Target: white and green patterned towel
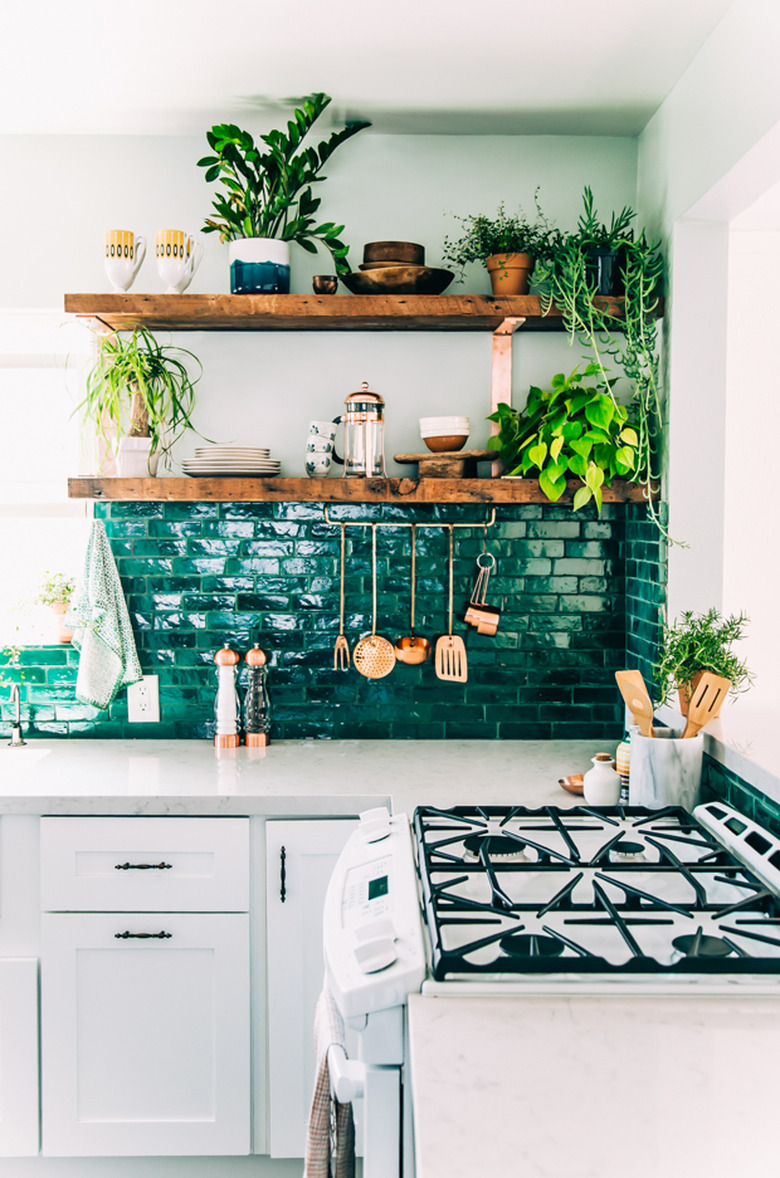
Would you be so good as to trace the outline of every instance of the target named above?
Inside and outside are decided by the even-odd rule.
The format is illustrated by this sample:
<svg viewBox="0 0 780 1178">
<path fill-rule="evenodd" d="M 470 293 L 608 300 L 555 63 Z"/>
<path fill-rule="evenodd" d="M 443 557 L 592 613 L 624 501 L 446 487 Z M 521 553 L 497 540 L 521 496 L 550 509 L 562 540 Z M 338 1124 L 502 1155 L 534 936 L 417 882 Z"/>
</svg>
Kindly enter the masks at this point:
<svg viewBox="0 0 780 1178">
<path fill-rule="evenodd" d="M 132 628 L 116 565 L 102 520 L 95 520 L 87 547 L 82 575 L 78 580 L 66 621 L 74 630 L 73 643 L 80 651 L 76 696 L 78 700 L 106 710 L 120 689 L 140 680 L 143 674 L 138 657 Z"/>
</svg>

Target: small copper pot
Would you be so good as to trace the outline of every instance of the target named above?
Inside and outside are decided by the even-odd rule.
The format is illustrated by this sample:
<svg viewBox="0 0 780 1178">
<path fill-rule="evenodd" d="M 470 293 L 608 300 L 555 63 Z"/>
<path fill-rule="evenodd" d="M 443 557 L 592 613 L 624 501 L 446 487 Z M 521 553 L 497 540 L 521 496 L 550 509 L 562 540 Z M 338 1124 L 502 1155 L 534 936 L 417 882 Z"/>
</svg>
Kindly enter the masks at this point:
<svg viewBox="0 0 780 1178">
<path fill-rule="evenodd" d="M 334 275 L 317 275 L 313 277 L 312 282 L 314 292 L 320 294 L 335 294 L 338 286 L 338 278 Z"/>
</svg>

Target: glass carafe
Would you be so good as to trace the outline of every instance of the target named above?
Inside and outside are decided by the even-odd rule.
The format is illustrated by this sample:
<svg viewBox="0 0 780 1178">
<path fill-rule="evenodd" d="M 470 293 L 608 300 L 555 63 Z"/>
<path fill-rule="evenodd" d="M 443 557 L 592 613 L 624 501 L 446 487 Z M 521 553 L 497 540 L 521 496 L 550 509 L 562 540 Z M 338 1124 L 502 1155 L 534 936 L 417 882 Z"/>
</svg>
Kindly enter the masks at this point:
<svg viewBox="0 0 780 1178">
<path fill-rule="evenodd" d="M 350 394 L 345 400 L 346 412 L 333 420 L 344 424 L 344 458 L 339 457 L 334 450 L 333 460 L 344 466 L 344 477 L 385 477 L 384 440 L 384 400 L 379 394 L 369 391 L 367 382 L 363 382 L 361 391 Z"/>
</svg>

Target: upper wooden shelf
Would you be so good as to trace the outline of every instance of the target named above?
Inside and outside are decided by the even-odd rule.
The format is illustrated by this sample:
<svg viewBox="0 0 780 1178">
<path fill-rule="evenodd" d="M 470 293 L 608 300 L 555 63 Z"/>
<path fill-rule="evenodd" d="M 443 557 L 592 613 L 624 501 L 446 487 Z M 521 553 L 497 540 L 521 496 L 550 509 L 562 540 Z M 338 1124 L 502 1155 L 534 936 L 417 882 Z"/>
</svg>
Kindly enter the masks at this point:
<svg viewBox="0 0 780 1178">
<path fill-rule="evenodd" d="M 304 331 L 493 331 L 507 318 L 524 317 L 526 330 L 562 330 L 561 314 L 554 309 L 544 317 L 538 296 L 496 297 L 476 295 L 324 295 L 130 294 L 73 294 L 65 294 L 65 310 L 91 320 L 94 328 L 102 332 L 129 330 L 137 326 L 167 330 Z M 622 299 L 596 299 L 596 303 L 621 309 Z"/>
<path fill-rule="evenodd" d="M 535 479 L 353 478 L 216 478 L 162 477 L 158 478 L 78 477 L 68 479 L 69 497 L 109 501 L 254 501 L 348 503 L 437 503 L 466 502 L 496 504 L 548 503 Z M 603 502 L 643 502 L 645 497 L 642 486 L 616 479 L 610 488 L 603 488 Z M 569 502 L 581 483 L 575 479 L 568 481 L 562 501 Z"/>
</svg>

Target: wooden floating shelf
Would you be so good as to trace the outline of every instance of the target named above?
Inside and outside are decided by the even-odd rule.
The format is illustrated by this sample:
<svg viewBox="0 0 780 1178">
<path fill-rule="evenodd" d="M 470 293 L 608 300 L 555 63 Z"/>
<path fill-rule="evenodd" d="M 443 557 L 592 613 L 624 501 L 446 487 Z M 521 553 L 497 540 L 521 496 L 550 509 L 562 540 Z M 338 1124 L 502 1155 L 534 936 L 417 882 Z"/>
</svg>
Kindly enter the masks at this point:
<svg viewBox="0 0 780 1178">
<path fill-rule="evenodd" d="M 479 478 L 475 479 L 413 478 L 364 479 L 360 478 L 213 478 L 163 477 L 159 478 L 80 477 L 68 479 L 69 498 L 111 501 L 192 501 L 227 502 L 231 501 L 353 503 L 477 503 L 500 504 L 549 503 L 534 479 Z M 643 487 L 616 478 L 610 488 L 603 488 L 603 501 L 607 503 L 646 501 Z M 570 480 L 560 502 L 570 502 L 581 482 Z"/>
<path fill-rule="evenodd" d="M 539 296 L 495 297 L 476 295 L 324 295 L 130 294 L 65 294 L 65 311 L 86 318 L 96 330 L 105 333 L 132 329 L 138 326 L 179 331 L 200 330 L 269 331 L 494 331 L 507 318 L 523 318 L 525 330 L 563 330 L 561 314 L 554 307 L 548 316 L 543 315 Z M 609 307 L 621 314 L 623 299 L 596 298 L 596 305 Z"/>
</svg>

